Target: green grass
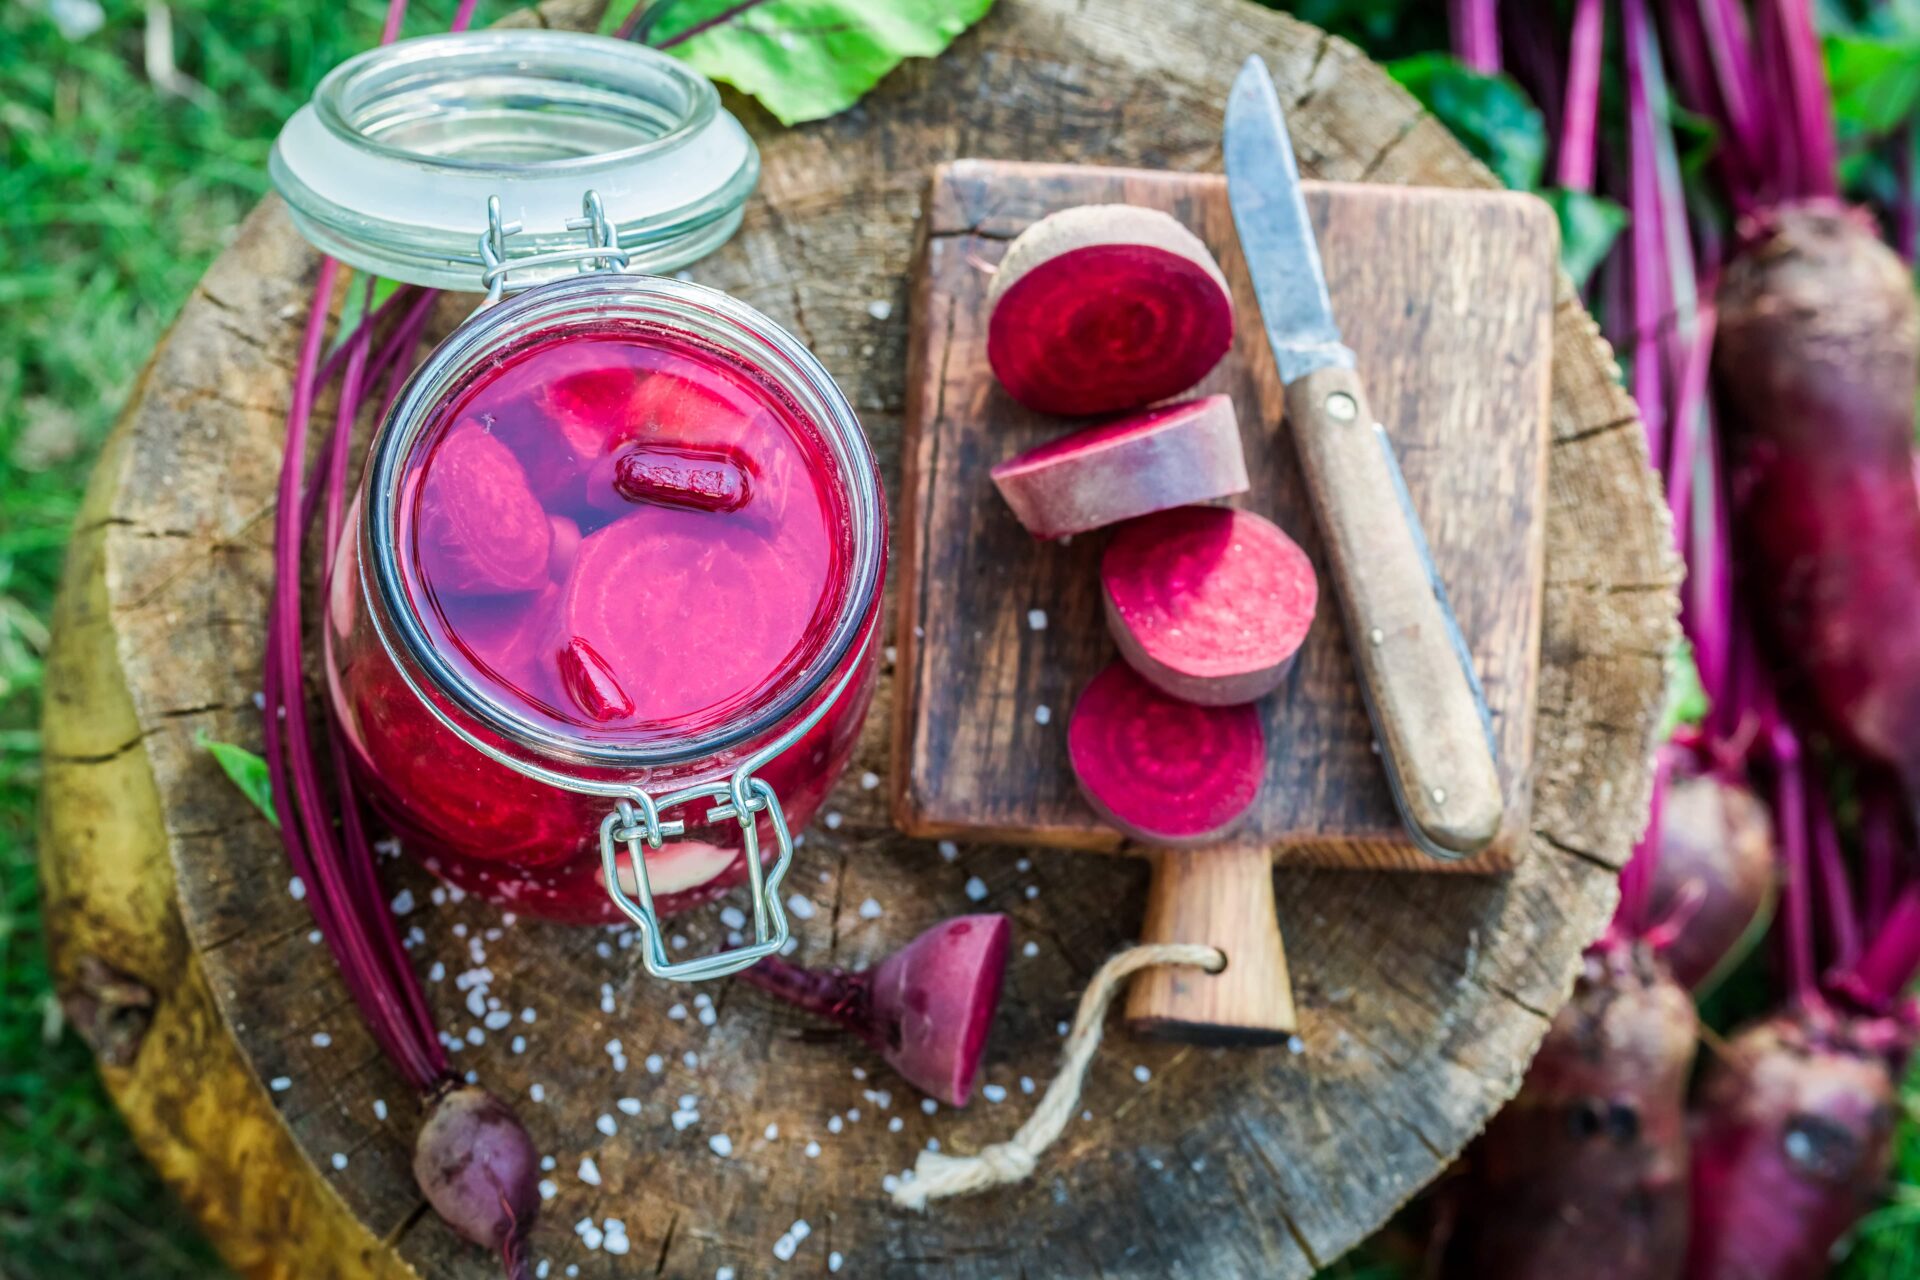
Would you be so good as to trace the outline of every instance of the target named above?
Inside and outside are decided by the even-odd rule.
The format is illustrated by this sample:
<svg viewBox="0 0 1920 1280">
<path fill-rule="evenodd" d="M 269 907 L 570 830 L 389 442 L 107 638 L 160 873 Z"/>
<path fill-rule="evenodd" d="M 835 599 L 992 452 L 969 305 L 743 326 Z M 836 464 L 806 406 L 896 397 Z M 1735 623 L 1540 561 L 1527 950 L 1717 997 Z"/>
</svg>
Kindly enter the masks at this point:
<svg viewBox="0 0 1920 1280">
<path fill-rule="evenodd" d="M 236 223 L 266 189 L 265 158 L 275 130 L 330 65 L 377 40 L 385 8 L 383 0 L 250 0 L 244 4 L 191 1 L 172 5 L 176 61 L 192 83 L 171 94 L 150 83 L 143 63 L 144 4 L 107 2 L 105 27 L 76 41 L 66 38 L 45 15 L 45 0 L 7 0 L 0 4 L 0 459 L 0 1274 L 15 1280 L 112 1276 L 141 1280 L 218 1275 L 220 1266 L 146 1166 L 97 1082 L 89 1052 L 62 1023 L 50 988 L 39 920 L 35 860 L 40 688 L 48 616 L 65 542 L 90 462 L 148 352 Z M 412 33 L 444 28 L 454 0 L 424 0 L 408 26 Z M 485 5 L 482 20 L 511 6 Z"/>
</svg>

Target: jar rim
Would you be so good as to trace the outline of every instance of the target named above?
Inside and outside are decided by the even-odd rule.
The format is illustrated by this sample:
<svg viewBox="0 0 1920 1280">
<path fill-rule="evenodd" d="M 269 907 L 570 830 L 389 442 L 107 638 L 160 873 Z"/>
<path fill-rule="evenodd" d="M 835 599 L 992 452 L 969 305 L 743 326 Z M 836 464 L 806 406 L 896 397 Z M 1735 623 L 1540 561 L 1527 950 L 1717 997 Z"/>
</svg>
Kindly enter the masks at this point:
<svg viewBox="0 0 1920 1280">
<path fill-rule="evenodd" d="M 792 335 L 761 312 L 715 289 L 666 277 L 601 272 L 549 282 L 476 314 L 428 356 L 403 389 L 376 434 L 367 474 L 368 499 L 363 527 L 363 587 L 372 594 L 374 629 L 398 667 L 420 670 L 434 693 L 507 742 L 546 760 L 581 766 L 634 770 L 701 760 L 757 740 L 809 704 L 828 683 L 860 638 L 879 594 L 884 563 L 885 520 L 874 454 L 851 406 L 817 358 Z M 851 544 L 847 580 L 828 636 L 784 688 L 711 729 L 662 742 L 605 742 L 560 731 L 523 713 L 480 687 L 437 649 L 403 578 L 397 537 L 400 480 L 405 466 L 449 391 L 493 354 L 514 328 L 552 322 L 557 329 L 583 303 L 594 319 L 645 318 L 670 329 L 694 322 L 755 343 L 777 360 L 757 366 L 796 399 L 829 445 L 848 504 Z"/>
</svg>

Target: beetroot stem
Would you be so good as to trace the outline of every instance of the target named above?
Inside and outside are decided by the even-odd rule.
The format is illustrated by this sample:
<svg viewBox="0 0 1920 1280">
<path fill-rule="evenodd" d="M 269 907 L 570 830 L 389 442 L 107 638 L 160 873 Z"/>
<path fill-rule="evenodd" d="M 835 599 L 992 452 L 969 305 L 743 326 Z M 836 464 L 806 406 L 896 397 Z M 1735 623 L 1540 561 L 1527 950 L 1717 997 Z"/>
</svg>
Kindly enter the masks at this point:
<svg viewBox="0 0 1920 1280">
<path fill-rule="evenodd" d="M 1821 883 L 1821 896 L 1826 908 L 1827 928 L 1831 946 L 1831 965 L 1843 971 L 1853 965 L 1860 952 L 1860 925 L 1828 797 L 1822 787 L 1814 786 L 1809 811 L 1811 842 Z"/>
<path fill-rule="evenodd" d="M 863 976 L 838 969 L 811 970 L 796 966 L 777 956 L 769 956 L 738 974 L 744 981 L 777 998 L 856 1034 L 872 1045 L 876 1038 L 868 1002 L 869 990 Z"/>
<path fill-rule="evenodd" d="M 1785 869 L 1784 897 L 1790 988 L 1795 1003 L 1817 1003 L 1816 972 L 1812 939 L 1810 866 L 1806 844 L 1808 828 L 1804 768 L 1797 739 L 1784 722 L 1775 721 L 1769 737 L 1777 772 L 1777 824 Z"/>
<path fill-rule="evenodd" d="M 1594 181 L 1599 94 L 1605 32 L 1605 0 L 1576 0 L 1570 39 L 1561 128 L 1556 159 L 1556 182 L 1570 191 L 1590 192 Z"/>
<path fill-rule="evenodd" d="M 1870 1004 L 1883 1005 L 1897 997 L 1920 973 L 1920 880 L 1908 884 L 1888 913 L 1885 921 L 1852 969 L 1852 985 Z"/>
<path fill-rule="evenodd" d="M 1449 0 L 1451 29 L 1455 54 L 1464 65 L 1478 73 L 1492 75 L 1500 72 L 1502 63 L 1497 0 Z"/>
</svg>

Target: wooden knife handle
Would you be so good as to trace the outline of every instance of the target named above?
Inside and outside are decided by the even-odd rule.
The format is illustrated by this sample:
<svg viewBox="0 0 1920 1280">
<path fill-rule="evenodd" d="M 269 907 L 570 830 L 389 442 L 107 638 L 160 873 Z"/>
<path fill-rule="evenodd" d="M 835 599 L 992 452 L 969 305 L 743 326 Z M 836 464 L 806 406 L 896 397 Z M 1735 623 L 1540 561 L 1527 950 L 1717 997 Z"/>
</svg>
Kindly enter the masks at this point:
<svg viewBox="0 0 1920 1280">
<path fill-rule="evenodd" d="M 1216 1046 L 1284 1043 L 1296 1029 L 1295 1008 L 1275 905 L 1272 856 L 1265 846 L 1232 845 L 1197 849 L 1157 850 L 1141 940 L 1147 943 L 1200 943 L 1218 948 L 1227 957 L 1226 969 L 1216 974 L 1185 966 L 1158 966 L 1144 970 L 1132 979 L 1126 1013 L 1129 1027 L 1136 1035 Z"/>
<path fill-rule="evenodd" d="M 1367 407 L 1359 379 L 1352 370 L 1328 367 L 1299 379 L 1286 389 L 1287 414 L 1330 564 L 1360 682 L 1401 813 L 1419 844 L 1440 857 L 1467 857 L 1489 844 L 1502 826 L 1503 802 L 1498 772 L 1469 673 L 1453 637 L 1414 516 L 1397 495 L 1404 493 L 1384 432 Z"/>
</svg>

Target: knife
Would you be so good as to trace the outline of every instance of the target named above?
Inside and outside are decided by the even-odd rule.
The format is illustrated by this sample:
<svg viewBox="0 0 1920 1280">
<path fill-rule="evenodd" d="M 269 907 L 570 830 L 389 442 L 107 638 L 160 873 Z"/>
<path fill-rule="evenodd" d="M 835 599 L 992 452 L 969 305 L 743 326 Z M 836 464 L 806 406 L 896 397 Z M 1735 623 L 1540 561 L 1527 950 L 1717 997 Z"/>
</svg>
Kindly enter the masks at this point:
<svg viewBox="0 0 1920 1280">
<path fill-rule="evenodd" d="M 1396 805 L 1415 844 L 1436 858 L 1461 859 L 1486 847 L 1500 831 L 1503 801 L 1486 701 L 1383 425 L 1373 418 L 1335 318 L 1282 109 L 1266 64 L 1257 55 L 1246 60 L 1232 87 L 1226 111 L 1224 150 L 1231 208 L 1285 394 L 1286 414 L 1327 553 L 1362 691 Z"/>
</svg>

